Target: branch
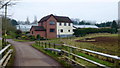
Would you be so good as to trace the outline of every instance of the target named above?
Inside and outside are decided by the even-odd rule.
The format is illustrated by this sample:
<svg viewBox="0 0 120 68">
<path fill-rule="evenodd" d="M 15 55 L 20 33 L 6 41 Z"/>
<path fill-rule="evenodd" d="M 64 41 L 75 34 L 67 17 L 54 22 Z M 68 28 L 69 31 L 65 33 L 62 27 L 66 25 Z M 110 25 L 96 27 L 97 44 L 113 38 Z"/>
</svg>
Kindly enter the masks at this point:
<svg viewBox="0 0 120 68">
<path fill-rule="evenodd" d="M 2 5 L 2 7 L 0 7 L 1 10 L 4 6 L 7 6 L 7 4 L 11 2 L 11 0 L 9 0 L 9 1 Z M 1 1 L 2 2 L 2 1 Z M 2 3 L 1 4 L 2 4 Z"/>
</svg>

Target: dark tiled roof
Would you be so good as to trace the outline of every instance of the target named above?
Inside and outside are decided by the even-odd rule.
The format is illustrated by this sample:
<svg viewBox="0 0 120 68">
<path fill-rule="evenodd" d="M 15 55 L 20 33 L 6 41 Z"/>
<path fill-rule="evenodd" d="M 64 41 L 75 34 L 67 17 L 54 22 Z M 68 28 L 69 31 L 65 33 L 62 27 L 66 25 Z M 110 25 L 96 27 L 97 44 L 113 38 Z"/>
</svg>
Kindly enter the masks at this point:
<svg viewBox="0 0 120 68">
<path fill-rule="evenodd" d="M 31 30 L 33 27 L 35 31 L 45 31 L 45 28 L 41 26 L 32 26 Z"/>
<path fill-rule="evenodd" d="M 58 22 L 63 22 L 68 23 L 72 23 L 71 19 L 69 17 L 61 16 L 55 16 L 52 14 L 47 16 L 46 16 L 42 18 L 39 22 L 42 22 L 47 21 L 52 15 L 57 21 Z"/>
</svg>

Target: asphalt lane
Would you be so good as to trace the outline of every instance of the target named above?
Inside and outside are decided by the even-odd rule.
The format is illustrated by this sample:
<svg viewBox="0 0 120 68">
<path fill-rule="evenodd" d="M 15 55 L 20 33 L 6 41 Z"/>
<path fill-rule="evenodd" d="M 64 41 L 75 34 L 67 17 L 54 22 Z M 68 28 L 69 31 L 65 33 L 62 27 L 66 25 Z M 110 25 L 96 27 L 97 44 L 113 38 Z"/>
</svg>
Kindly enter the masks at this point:
<svg viewBox="0 0 120 68">
<path fill-rule="evenodd" d="M 58 67 L 62 66 L 56 61 L 50 57 L 37 50 L 30 46 L 32 43 L 35 43 L 33 42 L 18 42 L 11 40 L 13 39 L 9 39 L 6 41 L 8 41 L 14 46 L 16 51 L 15 58 L 14 66 L 48 66 L 49 68 L 53 67 L 53 68 Z"/>
</svg>

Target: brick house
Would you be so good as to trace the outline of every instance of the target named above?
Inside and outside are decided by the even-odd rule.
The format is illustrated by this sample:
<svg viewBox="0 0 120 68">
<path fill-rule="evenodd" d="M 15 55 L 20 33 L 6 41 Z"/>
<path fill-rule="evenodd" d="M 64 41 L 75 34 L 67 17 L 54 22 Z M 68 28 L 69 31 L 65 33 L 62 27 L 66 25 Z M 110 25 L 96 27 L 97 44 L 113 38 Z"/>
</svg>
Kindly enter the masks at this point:
<svg viewBox="0 0 120 68">
<path fill-rule="evenodd" d="M 35 36 L 40 35 L 42 37 L 50 39 L 51 38 L 66 37 L 72 36 L 73 32 L 73 24 L 69 17 L 61 16 L 56 16 L 52 14 L 47 16 L 46 16 L 41 19 L 38 23 L 38 26 L 32 26 L 32 28 L 30 30 L 30 34 Z"/>
</svg>

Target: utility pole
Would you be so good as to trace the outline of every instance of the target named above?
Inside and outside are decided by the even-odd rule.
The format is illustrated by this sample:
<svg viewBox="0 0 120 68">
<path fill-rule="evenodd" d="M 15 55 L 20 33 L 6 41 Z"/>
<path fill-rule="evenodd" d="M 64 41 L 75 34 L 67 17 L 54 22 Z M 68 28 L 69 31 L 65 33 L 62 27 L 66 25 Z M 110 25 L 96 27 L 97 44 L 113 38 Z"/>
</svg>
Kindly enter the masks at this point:
<svg viewBox="0 0 120 68">
<path fill-rule="evenodd" d="M 10 0 L 9 1 L 2 5 L 2 7 L 0 7 L 0 9 L 4 8 L 5 6 L 5 14 L 4 18 L 5 18 L 4 24 L 7 25 L 7 6 L 11 4 L 8 4 L 12 1 Z M 4 42 L 6 46 L 6 41 L 7 31 L 7 29 L 6 31 L 7 27 L 3 27 L 5 28 L 4 33 L 5 31 L 5 36 L 4 34 L 5 38 L 2 39 L 5 41 L 5 42 Z M 3 47 L 4 47 L 4 46 L 3 45 Z"/>
<path fill-rule="evenodd" d="M 5 25 L 7 25 L 7 3 L 5 6 Z M 5 44 L 6 46 L 6 42 L 7 30 L 5 30 Z M 8 28 L 6 27 L 5 27 L 6 29 Z"/>
</svg>

